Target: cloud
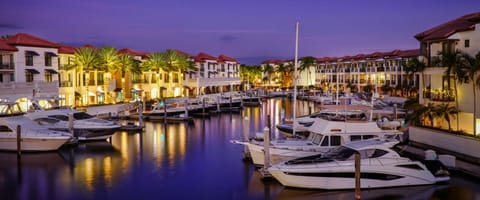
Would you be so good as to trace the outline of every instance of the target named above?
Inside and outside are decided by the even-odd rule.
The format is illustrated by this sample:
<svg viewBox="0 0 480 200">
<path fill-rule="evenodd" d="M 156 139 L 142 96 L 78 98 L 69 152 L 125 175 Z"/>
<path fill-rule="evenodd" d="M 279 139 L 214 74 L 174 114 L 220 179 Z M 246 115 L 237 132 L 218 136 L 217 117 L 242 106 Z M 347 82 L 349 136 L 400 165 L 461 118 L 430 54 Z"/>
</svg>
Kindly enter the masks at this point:
<svg viewBox="0 0 480 200">
<path fill-rule="evenodd" d="M 12 30 L 20 29 L 24 29 L 22 28 L 24 27 L 13 24 L 4 23 L 0 23 L 0 29 L 14 29 Z"/>
<path fill-rule="evenodd" d="M 220 41 L 227 43 L 230 43 L 238 39 L 238 37 L 233 35 L 223 35 L 219 37 Z"/>
</svg>

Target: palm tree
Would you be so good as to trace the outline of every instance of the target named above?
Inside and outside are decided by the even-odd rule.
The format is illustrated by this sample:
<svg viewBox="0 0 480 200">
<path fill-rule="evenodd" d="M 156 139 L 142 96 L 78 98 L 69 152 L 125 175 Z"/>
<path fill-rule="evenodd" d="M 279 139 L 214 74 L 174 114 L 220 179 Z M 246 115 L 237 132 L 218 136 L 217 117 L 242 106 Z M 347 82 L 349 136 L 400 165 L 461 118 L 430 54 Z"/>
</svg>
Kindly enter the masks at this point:
<svg viewBox="0 0 480 200">
<path fill-rule="evenodd" d="M 270 85 L 271 81 L 271 73 L 272 75 L 274 71 L 275 71 L 273 66 L 267 63 L 267 64 L 264 65 L 263 71 L 266 76 L 264 77 L 263 78 L 264 81 L 268 80 Z"/>
<path fill-rule="evenodd" d="M 419 61 L 417 57 L 408 60 L 405 68 L 408 75 L 410 76 L 410 74 L 413 75 L 418 72 L 420 72 L 421 73 L 422 85 L 424 88 L 428 88 L 425 86 L 425 82 L 424 71 L 426 69 L 426 65 L 422 62 Z M 426 92 L 424 92 L 423 87 L 421 91 L 418 92 L 423 92 L 424 96 L 423 94 L 422 96 L 424 102 Z M 429 92 L 428 90 L 427 92 Z"/>
<path fill-rule="evenodd" d="M 120 65 L 120 56 L 117 51 L 114 47 L 107 46 L 100 49 L 99 48 L 98 54 L 100 61 L 99 69 L 106 72 L 115 73 L 119 71 Z M 124 84 L 123 81 L 119 81 L 122 85 L 121 86 L 123 92 L 125 92 Z M 122 75 L 122 80 L 123 80 L 124 77 Z M 117 76 L 112 76 L 115 77 Z"/>
<path fill-rule="evenodd" d="M 75 70 L 75 80 L 80 80 L 74 84 L 74 91 L 76 91 L 75 86 L 78 84 L 80 87 L 80 95 L 87 95 L 86 98 L 87 98 L 86 103 L 87 104 L 89 103 L 88 96 L 88 85 L 87 88 L 87 92 L 83 92 L 85 84 L 85 80 L 86 76 L 85 76 L 84 72 L 88 72 L 87 73 L 91 70 L 95 70 L 101 64 L 100 59 L 99 55 L 98 57 L 97 49 L 90 47 L 83 47 L 76 49 L 74 53 L 74 59 L 71 65 L 67 66 L 66 70 Z"/>
<path fill-rule="evenodd" d="M 451 130 L 451 119 L 452 115 L 454 118 L 454 114 L 458 113 L 458 111 L 455 106 L 451 106 L 447 103 L 442 103 L 444 104 L 438 104 L 433 110 L 434 116 L 436 116 L 440 117 L 444 120 L 448 122 L 449 133 Z"/>
<path fill-rule="evenodd" d="M 300 70 L 301 72 L 307 70 L 307 86 L 311 85 L 310 84 L 309 80 L 310 74 L 310 68 L 311 66 L 315 66 L 316 59 L 314 57 L 310 56 L 306 56 L 301 59 L 301 64 L 299 68 L 299 72 Z M 338 82 L 338 78 L 337 76 L 337 80 Z"/>
<path fill-rule="evenodd" d="M 276 69 L 275 71 L 281 74 L 282 83 L 282 87 L 286 88 L 292 85 L 292 77 L 293 67 L 294 67 L 292 63 L 280 63 Z"/>
<path fill-rule="evenodd" d="M 462 66 L 460 71 L 459 69 L 460 83 L 465 83 L 472 82 L 473 98 L 474 102 L 473 107 L 473 131 L 475 136 L 476 134 L 476 88 L 480 86 L 480 75 L 476 75 L 480 70 L 480 51 L 474 56 L 476 57 L 473 57 L 466 53 L 462 54 L 462 59 L 463 61 Z"/>
<path fill-rule="evenodd" d="M 454 80 L 453 78 L 454 82 L 453 90 L 454 88 L 456 107 L 458 108 L 459 106 L 458 99 L 457 80 L 461 74 L 460 66 L 462 63 L 461 57 L 462 53 L 458 50 L 457 50 L 453 52 L 445 50 L 442 51 L 438 53 L 441 57 L 441 60 L 439 60 L 443 66 L 447 67 L 447 68 L 444 73 L 447 79 L 448 89 L 449 92 L 451 88 L 451 82 L 450 78 L 453 74 Z M 459 128 L 459 121 L 457 120 L 457 131 Z M 458 111 L 457 113 L 457 119 L 458 119 Z"/>
<path fill-rule="evenodd" d="M 163 61 L 162 54 L 159 52 L 155 52 L 149 54 L 147 59 L 143 60 L 142 65 L 146 70 L 155 71 L 157 72 L 157 85 L 158 83 L 160 97 L 163 97 L 162 93 L 160 91 L 160 78 L 162 70 L 165 71 L 166 71 L 166 67 L 167 66 L 163 65 Z"/>
</svg>

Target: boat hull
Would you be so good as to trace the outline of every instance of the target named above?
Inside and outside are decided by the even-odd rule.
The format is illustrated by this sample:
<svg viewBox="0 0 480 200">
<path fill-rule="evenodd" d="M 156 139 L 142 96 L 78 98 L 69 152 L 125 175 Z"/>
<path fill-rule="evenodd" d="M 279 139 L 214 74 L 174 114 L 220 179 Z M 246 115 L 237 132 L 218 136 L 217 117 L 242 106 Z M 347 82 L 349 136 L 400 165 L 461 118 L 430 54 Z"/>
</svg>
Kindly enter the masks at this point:
<svg viewBox="0 0 480 200">
<path fill-rule="evenodd" d="M 296 158 L 315 155 L 323 153 L 329 149 L 320 147 L 318 148 L 312 148 L 308 151 L 304 150 L 300 150 L 303 148 L 300 145 L 298 150 L 277 147 L 270 147 L 269 151 L 270 155 L 270 165 L 274 165 L 284 161 Z M 253 163 L 258 166 L 263 166 L 265 163 L 265 158 L 264 147 L 260 145 L 250 143 L 246 143 Z"/>
<path fill-rule="evenodd" d="M 289 187 L 312 189 L 341 190 L 342 189 L 355 189 L 355 175 L 354 166 L 350 165 L 351 166 L 332 166 L 319 168 L 315 169 L 316 168 L 291 169 L 287 169 L 276 166 L 269 168 L 268 171 L 283 185 Z M 450 177 L 443 177 L 439 178 L 435 177 L 426 170 L 406 169 L 400 169 L 387 166 L 378 165 L 373 167 L 365 166 L 361 166 L 361 171 L 360 188 L 382 188 L 406 186 L 423 185 L 433 184 L 440 182 L 448 181 Z"/>
<path fill-rule="evenodd" d="M 54 138 L 40 137 L 22 137 L 21 142 L 21 151 L 33 152 L 46 151 L 52 151 L 57 150 L 72 137 L 66 136 L 59 136 Z M 4 137 L 0 139 L 0 150 L 7 151 L 17 151 L 17 137 Z"/>
</svg>

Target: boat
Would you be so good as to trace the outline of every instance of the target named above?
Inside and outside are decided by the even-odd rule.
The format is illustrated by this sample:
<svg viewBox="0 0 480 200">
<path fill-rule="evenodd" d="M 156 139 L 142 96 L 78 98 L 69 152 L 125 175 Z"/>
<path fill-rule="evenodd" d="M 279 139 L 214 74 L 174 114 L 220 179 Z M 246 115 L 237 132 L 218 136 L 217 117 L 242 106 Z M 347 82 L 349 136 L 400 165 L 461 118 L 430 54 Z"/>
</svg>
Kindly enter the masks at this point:
<svg viewBox="0 0 480 200">
<path fill-rule="evenodd" d="M 312 189 L 338 190 L 343 189 L 355 189 L 355 154 L 360 154 L 360 188 L 383 188 L 404 186 L 425 185 L 449 182 L 449 173 L 444 165 L 439 160 L 426 160 L 425 162 L 415 161 L 405 157 L 401 157 L 393 148 L 395 144 L 399 144 L 397 140 L 381 139 L 372 139 L 369 140 L 354 142 L 337 147 L 323 154 L 304 157 L 286 161 L 268 168 L 268 172 L 283 185 L 289 187 Z"/>
<path fill-rule="evenodd" d="M 148 119 L 159 117 L 172 116 L 176 116 L 188 112 L 188 108 L 184 103 L 180 102 L 168 103 L 164 103 L 163 101 L 158 103 L 156 103 L 152 105 L 152 110 L 148 111 L 146 111 L 142 114 L 144 114 L 147 120 Z"/>
<path fill-rule="evenodd" d="M 126 124 L 121 126 L 120 130 L 122 131 L 131 132 L 139 132 L 143 131 L 144 127 L 145 126 L 138 125 L 133 122 L 127 122 Z"/>
<path fill-rule="evenodd" d="M 344 144 L 360 140 L 364 140 L 374 138 L 384 138 L 382 137 L 395 138 L 400 140 L 403 133 L 397 130 L 383 130 L 377 126 L 376 122 L 368 121 L 337 121 L 320 118 L 306 118 L 314 122 L 309 126 L 298 127 L 299 130 L 304 131 L 308 131 L 308 137 L 304 138 L 300 138 L 296 137 L 292 138 L 272 140 L 269 145 L 270 159 L 270 164 L 275 164 L 287 160 L 301 157 L 324 153 L 333 148 Z M 258 166 L 264 165 L 264 145 L 262 140 L 252 138 L 248 141 L 234 140 L 233 143 L 247 146 L 254 164 Z M 305 118 L 298 118 L 298 122 Z"/>
<path fill-rule="evenodd" d="M 261 105 L 261 101 L 262 102 L 260 97 L 259 92 L 258 90 L 248 90 L 250 91 L 245 91 L 243 95 L 242 96 L 242 105 L 245 106 L 257 106 Z"/>
<path fill-rule="evenodd" d="M 53 151 L 58 149 L 64 144 L 73 138 L 70 133 L 61 131 L 50 130 L 42 126 L 23 116 L 19 115 L 17 116 L 8 116 L 0 118 L 0 150 L 9 151 L 17 151 L 17 135 L 18 127 L 20 127 L 20 132 L 21 140 L 20 145 L 21 151 L 33 152 L 48 151 Z"/>
<path fill-rule="evenodd" d="M 115 132 L 121 128 L 121 125 L 113 121 L 98 118 L 89 114 L 88 113 L 65 107 L 51 107 L 54 109 L 44 109 L 37 100 L 32 100 L 32 109 L 28 112 L 26 112 L 24 116 L 52 130 L 63 131 L 69 131 L 73 128 L 73 135 L 81 141 L 94 140 L 104 140 L 111 137 Z M 72 128 L 69 119 L 71 114 L 72 116 Z"/>
</svg>

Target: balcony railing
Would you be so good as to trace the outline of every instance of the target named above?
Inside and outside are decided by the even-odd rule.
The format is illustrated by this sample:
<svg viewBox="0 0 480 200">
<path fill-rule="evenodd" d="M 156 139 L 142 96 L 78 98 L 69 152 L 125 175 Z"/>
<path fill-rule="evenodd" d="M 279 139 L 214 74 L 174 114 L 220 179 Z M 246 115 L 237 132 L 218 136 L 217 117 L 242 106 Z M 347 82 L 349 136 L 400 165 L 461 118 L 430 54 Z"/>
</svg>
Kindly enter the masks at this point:
<svg viewBox="0 0 480 200">
<path fill-rule="evenodd" d="M 62 87 L 72 87 L 72 85 L 73 85 L 71 81 L 61 81 L 59 86 Z"/>
<path fill-rule="evenodd" d="M 12 63 L 6 63 L 8 64 L 3 63 L 5 64 L 0 64 L 0 69 L 3 70 L 13 70 L 14 68 L 14 64 Z"/>
</svg>

